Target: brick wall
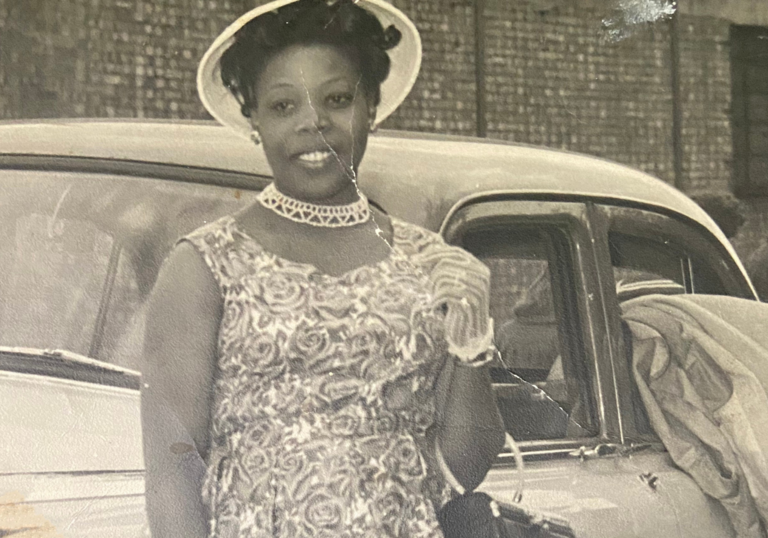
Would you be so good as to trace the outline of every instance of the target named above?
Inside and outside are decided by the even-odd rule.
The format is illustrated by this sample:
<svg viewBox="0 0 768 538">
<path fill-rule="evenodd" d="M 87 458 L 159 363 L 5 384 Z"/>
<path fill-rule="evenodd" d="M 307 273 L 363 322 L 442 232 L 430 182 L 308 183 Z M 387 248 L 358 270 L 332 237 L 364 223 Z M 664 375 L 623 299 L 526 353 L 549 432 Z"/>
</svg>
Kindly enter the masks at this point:
<svg viewBox="0 0 768 538">
<path fill-rule="evenodd" d="M 486 60 L 488 100 L 488 124 L 490 136 L 588 153 L 625 163 L 667 180 L 673 177 L 671 132 L 672 102 L 669 68 L 669 37 L 667 24 L 659 23 L 621 41 L 611 41 L 600 26 L 604 13 L 596 9 L 562 7 L 547 11 L 538 11 L 529 5 L 503 0 L 489 0 L 486 16 L 487 36 Z"/>
<path fill-rule="evenodd" d="M 683 120 L 682 130 L 684 187 L 686 191 L 715 190 L 728 190 L 731 179 L 732 144 L 730 114 L 731 91 L 729 33 L 730 23 L 721 19 L 705 17 L 682 16 L 680 22 L 680 68 Z"/>
<path fill-rule="evenodd" d="M 422 70 L 409 99 L 385 122 L 384 127 L 409 130 L 428 131 L 472 136 L 476 133 L 475 108 L 476 99 L 475 64 L 474 0 L 394 0 L 393 4 L 409 16 L 417 27 L 422 37 L 423 47 Z"/>
<path fill-rule="evenodd" d="M 730 22 L 716 17 L 683 15 L 680 22 L 681 42 L 681 83 L 683 107 L 683 149 L 684 187 L 687 192 L 714 191 L 728 191 L 731 184 L 733 147 L 730 112 L 732 95 L 729 35 Z M 746 221 L 732 241 L 739 255 L 745 260 L 768 236 L 768 199 L 742 199 Z"/>
<path fill-rule="evenodd" d="M 231 21 L 244 11 L 243 1 L 172 0 L 24 0 L 0 0 L 0 30 L 3 38 L 0 50 L 0 118 L 34 117 L 122 117 L 205 118 L 204 108 L 198 102 L 194 81 L 197 62 L 214 37 Z"/>
<path fill-rule="evenodd" d="M 768 4 L 763 0 L 678 0 L 679 9 L 685 14 L 714 17 L 731 21 L 736 24 L 768 26 Z"/>
<path fill-rule="evenodd" d="M 90 77 L 91 89 L 88 109 L 99 116 L 131 116 L 161 118 L 198 118 L 206 116 L 198 101 L 195 85 L 196 66 L 212 39 L 230 22 L 245 10 L 242 1 L 200 0 L 166 0 L 149 2 L 138 0 L 116 0 L 108 7 L 101 7 L 90 26 L 97 26 L 101 35 L 89 43 L 89 56 L 95 59 L 95 67 Z M 109 84 L 116 86 L 116 93 L 104 95 L 99 90 Z M 117 40 L 110 40 L 108 36 L 117 36 Z"/>
<path fill-rule="evenodd" d="M 0 117 L 6 118 L 29 117 L 43 117 L 53 115 L 73 116 L 78 115 L 77 105 L 84 101 L 78 81 L 82 74 L 85 57 L 84 47 L 85 33 L 82 27 L 87 15 L 87 0 L 61 0 L 56 9 L 45 8 L 49 5 L 43 0 L 30 0 L 23 2 L 12 0 L 0 0 Z"/>
<path fill-rule="evenodd" d="M 600 23 L 605 14 L 599 7 L 559 7 L 541 12 L 525 1 L 488 0 L 486 12 L 486 89 L 488 136 L 585 152 L 629 164 L 667 180 L 672 180 L 672 115 L 668 24 L 658 23 L 617 42 L 606 39 Z M 195 65 L 214 36 L 230 21 L 259 0 L 166 0 L 151 2 L 136 0 L 0 0 L 0 28 L 7 37 L 0 53 L 0 117 L 63 116 L 205 118 L 194 88 Z M 386 127 L 470 135 L 476 132 L 474 0 L 394 0 L 414 21 L 422 33 L 424 46 L 423 71 L 408 101 L 385 123 Z M 728 24 L 718 19 L 686 16 L 682 46 L 685 152 L 685 172 L 692 188 L 726 188 L 729 180 L 730 130 L 727 113 L 730 96 L 727 39 Z"/>
</svg>

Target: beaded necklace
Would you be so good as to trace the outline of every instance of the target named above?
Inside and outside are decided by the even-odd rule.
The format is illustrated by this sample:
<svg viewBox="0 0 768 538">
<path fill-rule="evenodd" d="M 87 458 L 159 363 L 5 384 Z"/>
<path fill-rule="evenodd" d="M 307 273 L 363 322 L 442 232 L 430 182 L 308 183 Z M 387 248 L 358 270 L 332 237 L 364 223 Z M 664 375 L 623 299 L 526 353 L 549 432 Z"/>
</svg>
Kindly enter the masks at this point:
<svg viewBox="0 0 768 538">
<path fill-rule="evenodd" d="M 339 205 L 327 205 L 315 204 L 298 200 L 282 193 L 271 183 L 257 196 L 262 205 L 280 215 L 293 221 L 319 227 L 328 227 L 332 228 L 352 226 L 366 222 L 370 219 L 370 210 L 367 198 L 361 193 L 358 201 L 349 204 Z"/>
</svg>

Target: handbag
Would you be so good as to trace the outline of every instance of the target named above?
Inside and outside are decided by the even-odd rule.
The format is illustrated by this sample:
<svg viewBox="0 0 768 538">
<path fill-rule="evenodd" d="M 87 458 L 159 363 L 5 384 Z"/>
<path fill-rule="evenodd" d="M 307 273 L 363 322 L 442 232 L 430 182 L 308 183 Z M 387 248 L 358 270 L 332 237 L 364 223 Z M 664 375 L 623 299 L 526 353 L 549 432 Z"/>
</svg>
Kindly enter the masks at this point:
<svg viewBox="0 0 768 538">
<path fill-rule="evenodd" d="M 446 480 L 457 495 L 443 506 L 437 513 L 437 519 L 446 538 L 577 538 L 566 519 L 556 516 L 535 512 L 521 506 L 523 481 L 523 458 L 518 446 L 511 435 L 507 433 L 507 444 L 513 453 L 518 471 L 518 483 L 513 504 L 496 502 L 488 493 L 474 491 L 467 492 L 455 477 L 445 461 L 437 439 L 435 439 L 435 453 L 438 464 Z"/>
</svg>

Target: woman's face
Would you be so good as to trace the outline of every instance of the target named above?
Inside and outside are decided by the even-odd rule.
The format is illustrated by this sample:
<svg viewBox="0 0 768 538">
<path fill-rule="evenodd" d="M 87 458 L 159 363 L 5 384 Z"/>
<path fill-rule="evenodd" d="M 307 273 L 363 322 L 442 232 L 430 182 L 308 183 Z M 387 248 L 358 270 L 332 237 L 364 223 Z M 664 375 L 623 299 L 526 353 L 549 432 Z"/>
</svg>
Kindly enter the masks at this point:
<svg viewBox="0 0 768 538">
<path fill-rule="evenodd" d="M 259 77 L 255 89 L 257 106 L 251 115 L 252 124 L 260 133 L 264 150 L 273 172 L 278 189 L 290 196 L 310 202 L 342 203 L 351 201 L 356 194 L 354 180 L 367 143 L 370 120 L 375 114 L 375 108 L 371 104 L 362 85 L 358 68 L 343 51 L 330 44 L 293 45 L 279 52 L 267 63 Z"/>
</svg>

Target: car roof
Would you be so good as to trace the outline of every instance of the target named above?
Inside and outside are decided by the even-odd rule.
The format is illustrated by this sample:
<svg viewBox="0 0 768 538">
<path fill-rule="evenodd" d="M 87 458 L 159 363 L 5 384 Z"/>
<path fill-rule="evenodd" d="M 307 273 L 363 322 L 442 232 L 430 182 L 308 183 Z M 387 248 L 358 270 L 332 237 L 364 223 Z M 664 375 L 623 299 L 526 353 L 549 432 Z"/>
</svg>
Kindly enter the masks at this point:
<svg viewBox="0 0 768 538">
<path fill-rule="evenodd" d="M 697 204 L 667 183 L 634 169 L 591 156 L 494 140 L 390 131 L 383 131 L 369 138 L 367 153 L 359 173 L 360 186 L 370 197 L 394 215 L 432 229 L 437 229 L 451 210 L 477 196 L 493 193 L 527 196 L 551 196 L 609 200 L 652 207 L 685 216 L 701 224 L 728 246 L 727 240 L 714 222 Z M 44 120 L 0 122 L 0 155 L 35 155 L 80 157 L 165 164 L 270 176 L 271 172 L 263 152 L 255 149 L 250 141 L 211 121 L 109 120 Z"/>
</svg>

